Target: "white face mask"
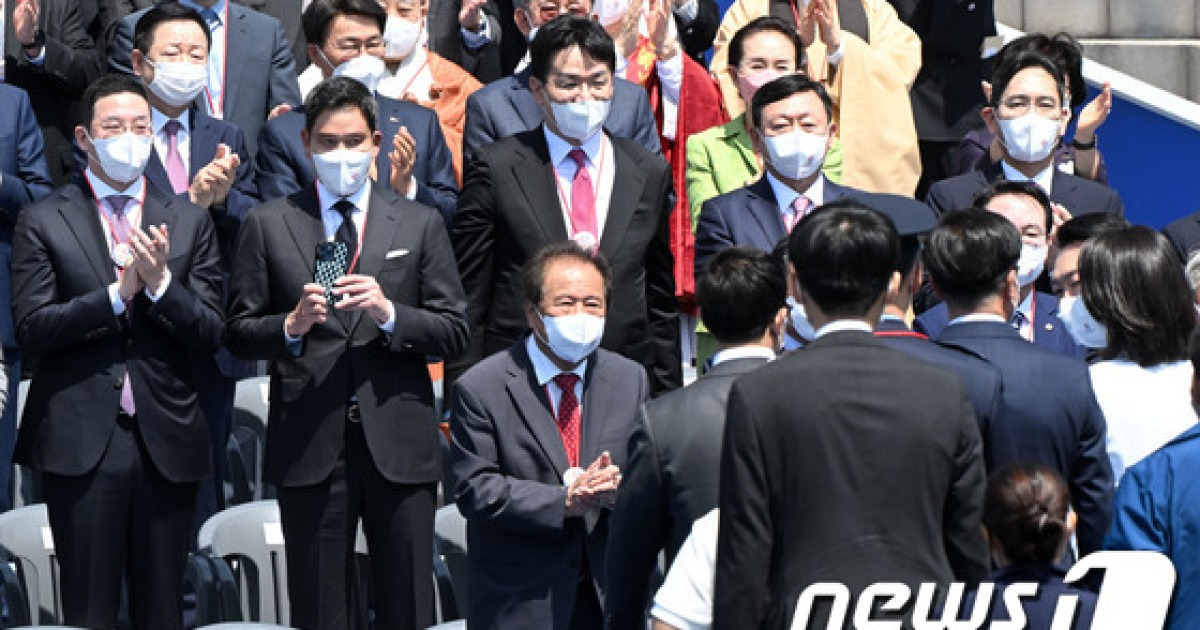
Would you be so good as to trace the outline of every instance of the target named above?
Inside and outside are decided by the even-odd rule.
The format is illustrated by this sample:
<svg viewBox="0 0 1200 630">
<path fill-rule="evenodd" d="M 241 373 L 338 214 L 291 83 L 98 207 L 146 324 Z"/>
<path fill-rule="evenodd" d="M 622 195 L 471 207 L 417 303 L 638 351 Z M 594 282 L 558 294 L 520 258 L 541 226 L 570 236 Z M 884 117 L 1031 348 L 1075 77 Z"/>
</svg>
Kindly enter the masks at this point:
<svg viewBox="0 0 1200 630">
<path fill-rule="evenodd" d="M 139 135 L 128 132 L 118 136 L 91 140 L 96 149 L 97 156 L 101 169 L 112 180 L 123 183 L 131 182 L 141 177 L 153 149 L 153 138 L 149 135 Z"/>
<path fill-rule="evenodd" d="M 155 63 L 146 61 L 155 71 L 154 80 L 147 86 L 150 92 L 172 107 L 181 107 L 193 101 L 207 85 L 208 71 L 208 65 L 186 62 L 170 62 L 166 61 Z"/>
<path fill-rule="evenodd" d="M 1081 296 L 1067 296 L 1062 298 L 1059 305 L 1059 314 L 1068 331 L 1078 344 L 1088 348 L 1104 348 L 1107 344 L 1107 331 L 1105 326 L 1097 321 L 1087 308 Z"/>
<path fill-rule="evenodd" d="M 822 166 L 829 136 L 812 134 L 798 130 L 776 136 L 762 136 L 763 142 L 771 166 L 783 177 L 796 180 L 806 178 L 817 172 Z"/>
<path fill-rule="evenodd" d="M 1011 119 L 997 119 L 1002 132 L 1004 145 L 1012 159 L 1022 162 L 1038 162 L 1048 157 L 1057 145 L 1060 123 L 1059 119 L 1048 119 L 1033 112 L 1020 117 Z"/>
<path fill-rule="evenodd" d="M 583 142 L 589 139 L 602 128 L 610 109 L 611 101 L 597 99 L 564 103 L 553 102 L 547 94 L 553 116 L 559 132 L 563 137 Z"/>
<path fill-rule="evenodd" d="M 786 298 L 789 309 L 789 317 L 791 326 L 795 333 L 801 337 L 804 342 L 809 342 L 816 338 L 816 332 L 811 323 L 807 318 L 805 309 L 803 304 L 794 299 L 791 295 Z"/>
<path fill-rule="evenodd" d="M 395 15 L 388 15 L 383 36 L 386 46 L 385 57 L 389 59 L 396 59 L 407 58 L 415 48 L 421 35 L 421 28 L 420 24 Z"/>
<path fill-rule="evenodd" d="M 324 153 L 313 153 L 312 157 L 319 181 L 332 193 L 340 197 L 352 195 L 358 192 L 369 180 L 369 170 L 373 157 L 372 152 L 347 149 L 342 148 Z"/>
<path fill-rule="evenodd" d="M 1042 273 L 1048 252 L 1048 246 L 1035 246 L 1023 243 L 1018 264 L 1018 284 L 1023 287 L 1033 284 Z"/>
<path fill-rule="evenodd" d="M 631 0 L 595 0 L 593 7 L 593 12 L 597 21 L 605 28 L 622 20 L 630 9 L 631 4 Z"/>
<path fill-rule="evenodd" d="M 547 336 L 543 341 L 559 359 L 573 365 L 582 361 L 595 351 L 599 346 L 604 332 L 605 318 L 585 313 L 576 313 L 565 316 L 548 316 L 540 314 Z"/>
<path fill-rule="evenodd" d="M 373 93 L 380 81 L 388 76 L 385 62 L 380 58 L 370 54 L 365 54 L 353 58 L 338 66 L 334 69 L 333 76 L 345 76 L 356 80 L 363 84 Z"/>
</svg>

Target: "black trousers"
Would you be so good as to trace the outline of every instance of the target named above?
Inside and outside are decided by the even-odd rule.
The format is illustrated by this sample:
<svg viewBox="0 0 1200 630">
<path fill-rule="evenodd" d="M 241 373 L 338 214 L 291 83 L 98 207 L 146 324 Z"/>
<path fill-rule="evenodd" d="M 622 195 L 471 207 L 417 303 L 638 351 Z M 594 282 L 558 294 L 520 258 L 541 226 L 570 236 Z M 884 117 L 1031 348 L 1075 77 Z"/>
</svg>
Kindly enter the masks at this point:
<svg viewBox="0 0 1200 630">
<path fill-rule="evenodd" d="M 134 419 L 120 415 L 105 453 L 97 467 L 82 476 L 44 475 L 45 498 L 61 575 L 60 583 L 65 624 L 89 628 L 108 629 L 116 627 L 124 575 L 128 585 L 129 611 L 133 629 L 165 630 L 182 628 L 183 579 L 198 483 L 174 483 L 162 477 L 148 455 Z"/>
<path fill-rule="evenodd" d="M 347 422 L 344 450 L 330 477 L 316 486 L 280 487 L 278 492 L 287 563 L 291 625 L 302 630 L 346 630 L 350 625 L 354 547 L 358 521 L 361 517 L 370 555 L 370 576 L 375 595 L 375 627 L 390 630 L 423 629 L 433 625 L 434 605 L 432 579 L 433 525 L 436 484 L 395 484 L 382 476 L 369 454 L 361 424 Z"/>
</svg>

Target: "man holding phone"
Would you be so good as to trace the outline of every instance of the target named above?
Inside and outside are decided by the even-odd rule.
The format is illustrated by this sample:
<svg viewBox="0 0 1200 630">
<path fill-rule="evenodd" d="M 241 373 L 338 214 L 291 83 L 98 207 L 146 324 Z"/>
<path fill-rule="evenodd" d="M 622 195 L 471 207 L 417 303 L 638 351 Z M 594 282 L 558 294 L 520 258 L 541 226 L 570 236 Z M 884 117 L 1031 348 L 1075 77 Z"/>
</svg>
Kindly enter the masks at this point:
<svg viewBox="0 0 1200 630">
<path fill-rule="evenodd" d="M 270 420 L 265 467 L 265 479 L 277 485 L 286 547 L 292 626 L 311 629 L 346 628 L 349 622 L 346 570 L 360 517 L 371 553 L 376 602 L 377 625 L 388 628 L 422 628 L 432 625 L 432 534 L 436 483 L 441 477 L 440 450 L 426 355 L 453 356 L 466 348 L 465 299 L 444 224 L 438 212 L 370 182 L 368 171 L 380 144 L 374 97 L 360 82 L 336 76 L 317 85 L 306 100 L 303 141 L 318 178 L 298 192 L 252 209 L 242 226 L 232 279 L 226 343 L 236 355 L 271 361 Z"/>
</svg>

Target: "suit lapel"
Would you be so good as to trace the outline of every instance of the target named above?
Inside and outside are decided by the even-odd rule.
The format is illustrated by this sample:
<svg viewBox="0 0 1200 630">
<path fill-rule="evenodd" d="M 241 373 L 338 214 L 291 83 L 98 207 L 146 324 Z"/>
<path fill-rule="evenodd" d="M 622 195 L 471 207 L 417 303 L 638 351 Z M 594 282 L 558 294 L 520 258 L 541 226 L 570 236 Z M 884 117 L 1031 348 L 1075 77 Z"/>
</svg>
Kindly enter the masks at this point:
<svg viewBox="0 0 1200 630">
<path fill-rule="evenodd" d="M 309 184 L 304 189 L 288 198 L 296 211 L 285 214 L 285 222 L 307 268 L 309 276 L 315 276 L 315 249 L 317 244 L 325 240 L 324 226 L 321 217 L 319 200 L 314 184 Z"/>
<path fill-rule="evenodd" d="M 146 186 L 145 202 L 142 209 L 141 228 L 148 233 L 148 228 L 152 225 L 157 226 L 165 224 L 168 226 L 169 252 L 184 252 L 183 245 L 177 243 L 178 231 L 170 229 L 176 222 L 176 209 L 174 205 L 174 198 L 166 194 L 153 186 Z"/>
<path fill-rule="evenodd" d="M 357 266 L 354 273 L 373 277 L 377 277 L 389 245 L 393 242 L 393 238 L 397 229 L 400 209 L 397 205 L 397 197 L 386 195 L 381 186 L 372 187 L 362 238 L 362 245 Z M 351 314 L 349 330 L 353 333 L 363 319 L 363 311 L 356 311 Z"/>
<path fill-rule="evenodd" d="M 526 199 L 526 206 L 540 226 L 546 242 L 558 242 L 567 238 L 568 234 L 557 192 L 557 185 L 546 142 L 540 126 L 523 137 L 530 141 L 522 143 L 520 150 L 523 159 L 513 165 L 512 172 Z"/>
<path fill-rule="evenodd" d="M 85 184 L 66 187 L 60 193 L 63 198 L 63 203 L 59 205 L 58 210 L 64 221 L 72 232 L 89 262 L 97 278 L 102 285 L 108 285 L 116 281 L 114 264 L 109 254 L 107 243 L 99 217 L 99 210 L 89 187 Z"/>
<path fill-rule="evenodd" d="M 746 208 L 751 217 L 756 221 L 766 238 L 765 243 L 769 243 L 772 247 L 785 236 L 785 229 L 769 179 L 765 175 L 746 188 L 750 195 L 750 202 Z"/>
<path fill-rule="evenodd" d="M 599 456 L 604 443 L 605 431 L 608 425 L 607 419 L 613 416 L 610 409 L 616 397 L 612 395 L 613 387 L 609 381 L 607 371 L 598 369 L 600 358 L 598 353 L 594 353 L 591 358 L 585 375 L 582 408 L 579 466 L 586 468 Z M 592 392 L 599 392 L 595 396 Z"/>
<path fill-rule="evenodd" d="M 167 191 L 173 190 L 168 175 L 165 170 L 164 163 L 164 157 L 158 155 L 158 151 L 156 147 L 152 152 L 144 170 L 144 175 L 148 183 L 162 190 Z"/>
<path fill-rule="evenodd" d="M 212 133 L 211 119 L 206 117 L 202 121 L 197 118 L 199 113 L 194 109 L 190 112 L 189 121 L 190 126 L 189 133 L 189 178 L 199 171 L 215 157 L 217 147 L 216 134 Z"/>
<path fill-rule="evenodd" d="M 560 481 L 563 473 L 569 466 L 566 452 L 545 392 L 536 382 L 534 370 L 525 349 L 524 338 L 510 352 L 510 357 L 513 361 L 506 387 L 525 424 L 539 445 L 547 460 L 551 462 Z"/>
<path fill-rule="evenodd" d="M 602 228 L 599 251 L 611 259 L 618 254 L 626 232 L 645 190 L 646 172 L 634 155 L 626 152 L 621 145 L 608 138 L 608 142 L 613 151 L 615 170 L 612 191 L 604 224 Z"/>
<path fill-rule="evenodd" d="M 543 123 L 543 113 L 533 96 L 529 86 L 530 73 L 527 69 L 514 76 L 515 81 L 508 95 L 512 107 L 524 124 L 526 129 L 534 129 Z"/>
<path fill-rule="evenodd" d="M 230 24 L 226 28 L 225 70 L 222 112 L 225 117 L 229 116 L 232 106 L 236 101 L 241 76 L 239 70 L 238 60 L 246 59 L 251 53 L 245 49 L 244 44 L 250 42 L 252 36 L 245 21 L 246 14 L 245 9 L 231 2 L 227 3 Z"/>
</svg>

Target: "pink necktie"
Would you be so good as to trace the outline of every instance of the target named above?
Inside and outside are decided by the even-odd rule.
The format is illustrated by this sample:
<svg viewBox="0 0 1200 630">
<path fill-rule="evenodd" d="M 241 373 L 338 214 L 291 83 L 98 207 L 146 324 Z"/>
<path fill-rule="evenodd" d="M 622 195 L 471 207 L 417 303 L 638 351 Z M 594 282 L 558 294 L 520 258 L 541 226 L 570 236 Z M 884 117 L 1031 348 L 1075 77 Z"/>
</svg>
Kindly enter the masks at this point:
<svg viewBox="0 0 1200 630">
<path fill-rule="evenodd" d="M 571 237 L 585 247 L 590 243 L 590 249 L 595 250 L 598 245 L 599 238 L 595 208 L 595 194 L 592 181 L 587 169 L 587 155 L 580 149 L 576 148 L 569 152 L 568 157 L 575 161 L 577 168 L 572 184 L 570 213 L 571 225 Z M 582 241 L 576 237 L 582 233 L 590 234 L 591 240 L 587 241 L 585 236 Z"/>
<path fill-rule="evenodd" d="M 114 218 L 113 225 L 114 237 L 117 242 L 112 243 L 114 247 L 119 243 L 125 243 L 129 242 L 131 230 L 126 211 L 132 197 L 125 195 L 111 195 L 105 198 L 113 213 Z M 131 380 L 128 369 L 123 382 L 120 400 L 121 409 L 130 416 L 136 415 L 136 408 L 132 391 Z M 126 271 L 118 270 L 118 275 Z"/>
<path fill-rule="evenodd" d="M 188 174 L 178 147 L 178 133 L 182 128 L 182 124 L 176 120 L 169 120 L 164 127 L 164 131 L 167 135 L 168 147 L 166 159 L 166 170 L 174 193 L 178 195 L 188 191 L 189 187 Z"/>
<path fill-rule="evenodd" d="M 569 467 L 579 467 L 579 447 L 581 428 L 581 413 L 575 389 L 580 377 L 573 373 L 560 373 L 553 378 L 554 382 L 561 390 L 561 394 L 556 419 L 560 433 L 562 437 L 568 460 Z"/>
<path fill-rule="evenodd" d="M 811 205 L 811 201 L 804 195 L 800 195 L 793 201 L 789 212 L 785 213 L 784 218 L 785 226 L 788 233 L 790 233 L 798 222 L 807 214 L 808 210 Z"/>
</svg>

